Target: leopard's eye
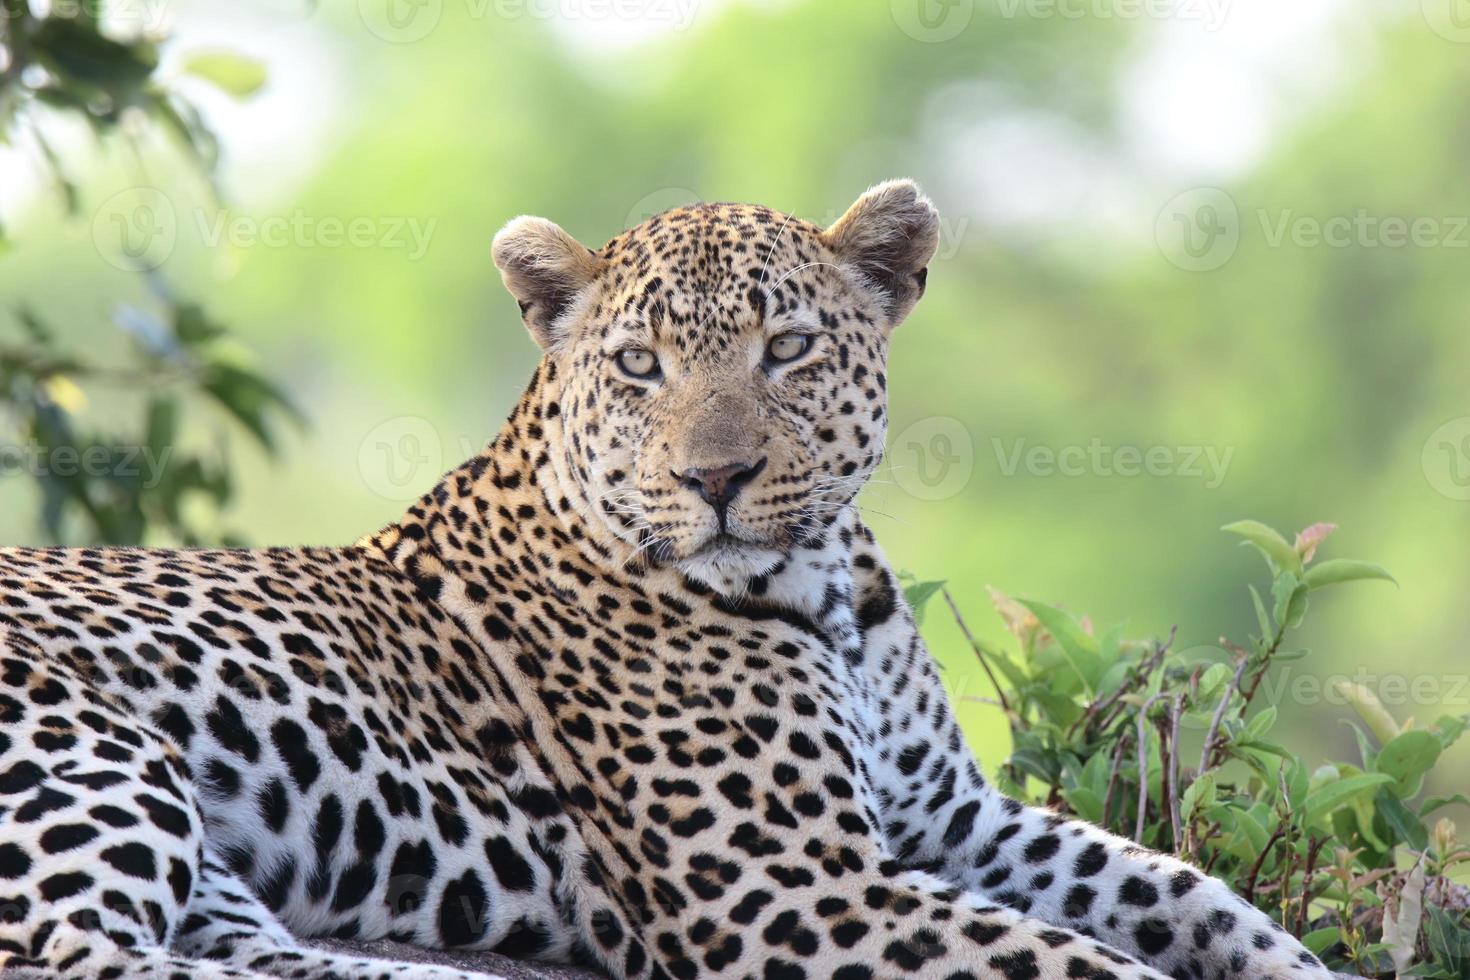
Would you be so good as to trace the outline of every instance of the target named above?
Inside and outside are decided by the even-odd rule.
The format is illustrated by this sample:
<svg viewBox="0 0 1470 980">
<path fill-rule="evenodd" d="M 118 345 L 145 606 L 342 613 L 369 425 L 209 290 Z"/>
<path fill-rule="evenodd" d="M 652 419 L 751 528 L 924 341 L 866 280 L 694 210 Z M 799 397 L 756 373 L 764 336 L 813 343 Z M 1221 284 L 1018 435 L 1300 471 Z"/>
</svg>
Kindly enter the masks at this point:
<svg viewBox="0 0 1470 980">
<path fill-rule="evenodd" d="M 660 370 L 658 360 L 654 353 L 645 349 L 628 349 L 619 352 L 616 356 L 616 361 L 620 369 L 630 377 L 646 380 L 656 377 Z"/>
<path fill-rule="evenodd" d="M 779 364 L 789 363 L 799 358 L 809 350 L 812 344 L 812 336 L 794 333 L 784 333 L 771 339 L 767 347 L 767 358 L 769 362 Z"/>
</svg>

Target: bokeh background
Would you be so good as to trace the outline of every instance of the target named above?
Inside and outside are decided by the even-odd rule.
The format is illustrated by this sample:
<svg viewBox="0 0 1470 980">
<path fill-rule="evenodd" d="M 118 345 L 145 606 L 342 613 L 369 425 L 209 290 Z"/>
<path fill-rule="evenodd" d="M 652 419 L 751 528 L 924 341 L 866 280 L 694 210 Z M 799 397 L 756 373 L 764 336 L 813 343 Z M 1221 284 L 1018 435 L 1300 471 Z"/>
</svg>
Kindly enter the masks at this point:
<svg viewBox="0 0 1470 980">
<path fill-rule="evenodd" d="M 22 132 L 0 149 L 0 336 L 21 305 L 42 312 L 68 343 L 105 359 L 132 342 L 115 324 L 120 310 L 149 308 L 157 281 L 206 307 L 300 406 L 309 426 L 283 435 L 279 459 L 237 442 L 238 489 L 229 522 L 258 544 L 344 543 L 395 518 L 412 497 L 495 433 L 537 357 L 488 259 L 493 231 L 519 212 L 546 214 L 591 245 L 667 207 L 699 199 L 756 201 L 825 223 L 873 182 L 901 174 L 919 179 L 945 216 L 927 297 L 894 341 L 890 465 L 864 502 L 896 566 L 949 585 L 977 634 L 1003 638 L 984 586 L 1053 602 L 1145 636 L 1178 626 L 1183 647 L 1243 636 L 1254 624 L 1244 582 L 1263 578 L 1259 559 L 1217 530 L 1223 522 L 1253 516 L 1290 532 L 1320 520 L 1341 525 L 1324 553 L 1381 561 L 1402 585 L 1356 584 L 1319 597 L 1301 641 L 1314 652 L 1269 691 L 1303 757 L 1354 756 L 1346 710 L 1322 693 L 1335 675 L 1373 687 L 1399 720 L 1470 711 L 1470 2 L 1454 0 L 384 0 L 127 0 L 121 28 L 165 31 L 164 74 L 198 51 L 236 51 L 264 65 L 266 85 L 242 101 L 178 74 L 222 140 L 217 197 L 170 139 L 141 125 L 99 140 L 60 117 L 46 129 L 80 195 L 68 215 L 36 141 Z M 1005 726 L 960 632 L 937 606 L 924 628 L 959 697 L 968 734 L 991 767 L 1005 754 Z M 0 541 L 42 543 L 34 485 L 10 473 L 0 479 Z M 1470 745 L 1440 767 L 1440 792 L 1466 788 Z M 215 439 L 222 422 L 203 409 L 186 420 L 189 438 Z M 126 412 L 127 392 L 78 411 Z"/>
</svg>

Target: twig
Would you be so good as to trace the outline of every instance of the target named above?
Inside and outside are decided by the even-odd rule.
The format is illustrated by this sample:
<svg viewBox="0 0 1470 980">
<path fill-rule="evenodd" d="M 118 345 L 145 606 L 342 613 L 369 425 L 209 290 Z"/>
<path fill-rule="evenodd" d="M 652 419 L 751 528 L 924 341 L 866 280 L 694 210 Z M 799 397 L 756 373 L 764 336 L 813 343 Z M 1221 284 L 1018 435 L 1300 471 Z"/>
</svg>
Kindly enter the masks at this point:
<svg viewBox="0 0 1470 980">
<path fill-rule="evenodd" d="M 1069 737 L 1081 726 L 1090 724 L 1102 713 L 1120 705 L 1121 698 L 1126 694 L 1141 680 L 1145 678 L 1157 668 L 1175 640 L 1177 624 L 1171 628 L 1168 638 L 1161 642 L 1156 642 L 1153 650 L 1148 659 L 1135 666 L 1130 677 L 1120 684 L 1114 692 L 1104 699 L 1089 704 L 1083 714 L 1069 726 L 1067 733 Z M 1105 718 L 1099 727 L 1106 729 L 1112 718 Z"/>
<path fill-rule="evenodd" d="M 1108 782 L 1103 803 L 1102 826 L 1106 828 L 1109 826 L 1109 818 L 1112 800 L 1120 777 L 1123 760 L 1127 747 L 1128 734 L 1124 732 L 1119 738 L 1118 743 L 1115 749 Z"/>
<path fill-rule="evenodd" d="M 1249 662 L 1248 658 L 1241 658 L 1238 663 L 1232 679 L 1223 693 L 1218 703 L 1206 735 L 1196 776 L 1202 775 L 1214 764 L 1216 754 L 1216 744 L 1223 718 L 1233 694 L 1238 688 Z"/>
<path fill-rule="evenodd" d="M 1187 849 L 1183 837 L 1184 831 L 1182 827 L 1180 775 L 1180 757 L 1182 753 L 1182 747 L 1180 743 L 1180 729 L 1184 696 L 1180 694 L 1173 697 L 1170 718 L 1170 741 L 1172 749 L 1168 756 L 1167 769 L 1170 789 L 1166 796 L 1169 802 L 1173 846 L 1176 854 L 1186 853 Z"/>
<path fill-rule="evenodd" d="M 1211 821 L 1203 834 L 1199 836 L 1198 840 L 1192 841 L 1191 849 L 1187 857 L 1192 861 L 1197 861 L 1197 857 L 1208 843 L 1213 840 L 1222 829 L 1221 824 L 1217 821 Z M 1203 869 L 1207 875 L 1223 852 L 1216 848 L 1204 863 Z"/>
<path fill-rule="evenodd" d="M 1290 835 L 1294 821 L 1284 766 L 1277 771 L 1281 803 L 1284 811 L 1284 816 L 1279 825 L 1284 832 L 1282 840 L 1285 854 L 1283 871 L 1280 880 L 1281 906 L 1280 924 L 1285 928 L 1287 915 L 1287 895 L 1296 855 Z"/>
<path fill-rule="evenodd" d="M 1311 899 L 1311 891 L 1316 862 L 1320 851 L 1326 842 L 1327 838 L 1314 838 L 1310 840 L 1305 868 L 1295 934 L 1299 938 L 1305 933 L 1307 909 Z"/>
<path fill-rule="evenodd" d="M 1257 670 L 1253 673 L 1250 684 L 1243 690 L 1244 702 L 1243 710 L 1248 709 L 1265 674 L 1269 669 L 1274 658 L 1284 640 L 1287 627 L 1282 623 L 1278 628 L 1268 647 L 1264 650 Z"/>
<path fill-rule="evenodd" d="M 1148 798 L 1147 745 L 1147 714 L 1153 703 L 1163 697 L 1163 694 L 1155 694 L 1146 700 L 1139 712 L 1137 727 L 1137 748 L 1139 779 L 1138 808 L 1133 839 L 1142 845 Z"/>
<path fill-rule="evenodd" d="M 1284 826 L 1279 824 L 1261 850 L 1248 875 L 1241 894 L 1247 902 L 1254 903 L 1257 880 L 1265 859 L 1275 845 L 1282 837 L 1284 833 Z"/>
<path fill-rule="evenodd" d="M 972 633 L 947 588 L 941 587 L 941 593 L 945 599 L 955 619 L 980 663 L 985 673 L 994 687 L 1001 705 L 1009 716 L 1011 709 L 1004 692 L 990 666 L 984 650 Z"/>
</svg>

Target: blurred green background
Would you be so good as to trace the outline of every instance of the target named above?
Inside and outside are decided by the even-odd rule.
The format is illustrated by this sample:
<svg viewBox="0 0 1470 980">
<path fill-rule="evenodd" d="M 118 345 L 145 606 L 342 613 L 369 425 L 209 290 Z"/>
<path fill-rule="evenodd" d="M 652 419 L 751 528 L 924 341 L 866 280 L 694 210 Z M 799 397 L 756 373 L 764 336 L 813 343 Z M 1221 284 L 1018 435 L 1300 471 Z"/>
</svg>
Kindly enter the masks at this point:
<svg viewBox="0 0 1470 980">
<path fill-rule="evenodd" d="M 229 522 L 259 544 L 343 543 L 394 519 L 411 498 L 495 433 L 537 357 L 488 259 L 491 234 L 516 213 L 545 214 L 591 245 L 662 209 L 696 199 L 756 201 L 825 223 L 871 183 L 896 175 L 920 179 L 945 218 L 927 298 L 894 338 L 890 467 L 864 499 L 895 566 L 949 584 L 977 633 L 1002 638 L 984 586 L 1058 603 L 1144 635 L 1178 624 L 1183 647 L 1254 628 L 1244 580 L 1261 577 L 1258 559 L 1217 530 L 1249 515 L 1291 532 L 1319 520 L 1342 525 L 1323 552 L 1382 561 L 1403 586 L 1355 585 L 1319 598 L 1303 641 L 1313 650 L 1271 694 L 1304 757 L 1353 752 L 1347 709 L 1327 702 L 1320 686 L 1339 674 L 1374 688 L 1399 720 L 1470 709 L 1470 4 L 1444 1 L 1212 0 L 525 0 L 128 0 L 119 29 L 167 30 L 163 75 L 193 52 L 226 49 L 263 62 L 267 84 L 243 101 L 178 76 L 221 138 L 218 200 L 169 138 L 127 121 L 102 141 L 58 114 L 45 131 L 80 192 L 69 216 L 32 139 L 0 147 L 0 306 L 40 310 L 67 343 L 105 359 L 130 343 L 113 322 L 120 307 L 149 308 L 151 287 L 120 247 L 231 329 L 311 420 L 274 461 L 237 439 L 239 488 Z M 955 625 L 933 606 L 924 629 L 962 700 L 990 694 Z M 42 542 L 34 486 L 13 473 L 0 479 L 0 541 Z M 981 700 L 962 701 L 966 730 L 991 767 L 1004 755 L 1005 720 Z M 187 419 L 187 439 L 215 440 L 223 422 L 203 411 Z M 1470 750 L 1439 768 L 1463 790 Z M 124 411 L 127 394 L 80 409 L 103 417 Z"/>
</svg>

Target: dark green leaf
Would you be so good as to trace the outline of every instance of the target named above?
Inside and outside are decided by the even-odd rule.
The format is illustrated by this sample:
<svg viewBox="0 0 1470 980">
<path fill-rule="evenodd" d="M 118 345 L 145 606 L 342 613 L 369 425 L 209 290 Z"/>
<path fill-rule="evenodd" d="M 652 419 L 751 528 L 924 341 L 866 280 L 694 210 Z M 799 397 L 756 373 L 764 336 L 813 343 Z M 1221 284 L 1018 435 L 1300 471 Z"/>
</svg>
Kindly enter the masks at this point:
<svg viewBox="0 0 1470 980">
<path fill-rule="evenodd" d="M 279 413 L 299 422 L 300 415 L 283 393 L 258 375 L 235 366 L 226 364 L 213 364 L 207 371 L 200 386 L 242 424 L 268 452 L 273 454 L 276 448 L 270 416 Z"/>
<path fill-rule="evenodd" d="M 1428 832 L 1422 821 L 1386 788 L 1380 790 L 1374 799 L 1379 814 L 1400 840 L 1416 851 L 1425 851 L 1428 846 Z"/>
</svg>

